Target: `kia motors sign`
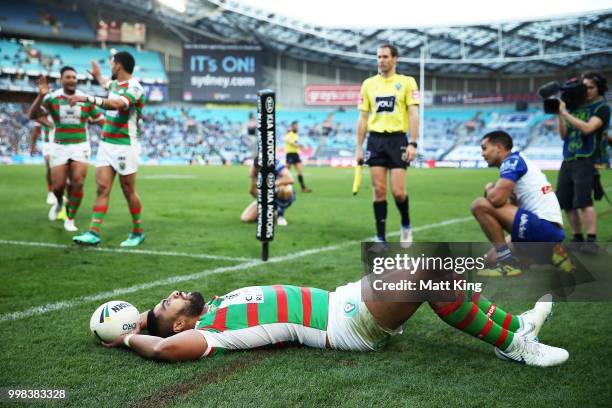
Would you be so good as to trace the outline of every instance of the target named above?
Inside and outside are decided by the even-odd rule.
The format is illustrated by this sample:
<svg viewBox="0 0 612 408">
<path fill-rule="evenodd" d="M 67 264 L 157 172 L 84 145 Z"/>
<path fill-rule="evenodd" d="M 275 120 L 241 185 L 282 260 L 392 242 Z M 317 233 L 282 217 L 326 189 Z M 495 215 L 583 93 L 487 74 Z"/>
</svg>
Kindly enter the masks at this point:
<svg viewBox="0 0 612 408">
<path fill-rule="evenodd" d="M 305 105 L 310 106 L 358 106 L 360 90 L 361 86 L 358 84 L 346 84 L 344 85 L 307 85 L 304 92 L 305 98 Z"/>
</svg>

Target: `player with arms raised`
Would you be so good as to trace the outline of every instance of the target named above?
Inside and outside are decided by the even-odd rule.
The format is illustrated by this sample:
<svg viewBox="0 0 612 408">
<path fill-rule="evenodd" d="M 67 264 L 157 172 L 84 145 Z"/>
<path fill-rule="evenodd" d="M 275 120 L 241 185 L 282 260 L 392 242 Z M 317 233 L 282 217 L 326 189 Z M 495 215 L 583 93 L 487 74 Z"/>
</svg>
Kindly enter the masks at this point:
<svg viewBox="0 0 612 408">
<path fill-rule="evenodd" d="M 140 131 L 139 124 L 144 104 L 144 88 L 132 75 L 135 65 L 135 60 L 131 54 L 125 51 L 114 54 L 111 60 L 112 81 L 103 78 L 99 66 L 92 61 L 92 74 L 101 85 L 109 90 L 108 99 L 86 95 L 72 98 L 72 104 L 86 100 L 106 110 L 107 112 L 97 156 L 96 172 L 97 196 L 93 206 L 93 213 L 88 231 L 73 238 L 74 242 L 83 245 L 98 245 L 101 241 L 99 234 L 103 219 L 108 209 L 109 198 L 115 177 L 118 172 L 121 187 L 128 204 L 133 223 L 132 230 L 127 239 L 120 244 L 124 247 L 133 247 L 142 243 L 145 238 L 141 224 L 141 203 L 136 191 L 136 176 L 140 150 L 138 140 Z"/>
<path fill-rule="evenodd" d="M 90 119 L 100 123 L 104 118 L 99 109 L 90 101 L 83 98 L 85 94 L 77 89 L 77 74 L 74 68 L 65 65 L 60 71 L 61 88 L 50 92 L 46 77 L 42 76 L 39 80 L 39 93 L 30 108 L 29 113 L 30 118 L 39 122 L 46 121 L 47 111 L 53 120 L 54 129 L 53 148 L 49 150 L 52 186 L 56 201 L 49 213 L 49 219 L 53 221 L 57 218 L 64 205 L 63 198 L 67 177 L 70 182 L 68 193 L 67 216 L 64 222 L 64 229 L 74 232 L 77 228 L 74 223 L 74 218 L 80 205 L 83 195 L 83 187 L 88 168 L 89 157 L 91 153 L 87 126 Z M 76 98 L 79 103 L 72 103 L 72 98 Z"/>
</svg>

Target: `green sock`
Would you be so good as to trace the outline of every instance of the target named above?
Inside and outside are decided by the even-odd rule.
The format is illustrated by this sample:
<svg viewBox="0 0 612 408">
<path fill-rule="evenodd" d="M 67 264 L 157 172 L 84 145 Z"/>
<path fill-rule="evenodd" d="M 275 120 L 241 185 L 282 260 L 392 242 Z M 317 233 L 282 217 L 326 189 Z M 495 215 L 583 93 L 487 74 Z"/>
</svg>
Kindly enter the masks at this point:
<svg viewBox="0 0 612 408">
<path fill-rule="evenodd" d="M 132 233 L 137 234 L 141 234 L 144 232 L 143 231 L 141 223 L 141 207 L 136 207 L 138 208 L 130 208 L 130 212 L 132 217 L 133 224 Z"/>
<path fill-rule="evenodd" d="M 97 206 L 99 207 L 93 206 L 93 212 L 92 217 L 90 223 L 89 230 L 99 235 L 102 222 L 107 211 L 109 207 L 105 206 Z"/>
<path fill-rule="evenodd" d="M 83 195 L 84 195 L 83 191 L 79 192 L 72 192 L 71 190 L 68 197 L 66 206 L 67 210 L 67 217 L 70 219 L 74 219 L 74 218 L 81 203 Z"/>
<path fill-rule="evenodd" d="M 480 295 L 480 293 L 476 293 L 471 296 L 471 301 L 475 303 L 481 311 L 482 311 L 496 323 L 511 332 L 515 333 L 521 326 L 520 318 L 518 316 L 508 313 L 486 298 Z"/>
<path fill-rule="evenodd" d="M 513 339 L 514 333 L 501 326 L 494 321 L 474 303 L 466 299 L 465 295 L 461 293 L 459 299 L 435 311 L 438 316 L 449 325 L 480 339 L 503 350 L 507 349 Z"/>
</svg>

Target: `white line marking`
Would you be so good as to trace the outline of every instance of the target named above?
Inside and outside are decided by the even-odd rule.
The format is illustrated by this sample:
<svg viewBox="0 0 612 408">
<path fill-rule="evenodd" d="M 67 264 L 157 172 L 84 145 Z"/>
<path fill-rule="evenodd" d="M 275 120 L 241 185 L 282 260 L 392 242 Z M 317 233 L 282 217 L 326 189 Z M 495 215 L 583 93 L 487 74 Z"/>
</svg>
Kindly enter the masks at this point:
<svg viewBox="0 0 612 408">
<path fill-rule="evenodd" d="M 8 240 L 0 240 L 0 244 L 41 247 L 67 249 L 120 253 L 128 253 L 148 255 L 170 256 L 181 257 L 187 257 L 218 260 L 237 261 L 243 262 L 252 260 L 251 258 L 223 256 L 219 255 L 182 253 L 180 252 L 135 249 L 104 248 L 100 247 L 79 247 L 75 245 L 71 245 L 39 242 L 20 241 Z"/>
<path fill-rule="evenodd" d="M 11 321 L 18 320 L 37 315 L 45 314 L 50 312 L 73 307 L 82 304 L 107 298 L 113 298 L 158 286 L 174 284 L 207 276 L 235 270 L 240 270 L 247 269 L 262 264 L 262 260 L 257 260 L 230 266 L 216 268 L 188 275 L 179 276 L 175 276 L 159 280 L 117 289 L 92 295 L 75 298 L 70 300 L 53 303 L 35 307 L 23 311 L 4 314 L 0 316 L 0 323 L 7 321 Z"/>
<path fill-rule="evenodd" d="M 187 179 L 196 179 L 196 177 L 192 175 L 177 175 L 168 174 L 164 175 L 139 175 L 137 180 L 173 180 L 178 179 L 182 180 Z"/>
<path fill-rule="evenodd" d="M 270 258 L 266 263 L 260 260 L 253 260 L 232 266 L 220 267 L 187 275 L 175 276 L 159 280 L 104 292 L 92 295 L 80 297 L 69 300 L 38 306 L 22 311 L 13 312 L 0 315 L 0 323 L 18 320 L 59 310 L 70 308 L 87 303 L 112 298 L 116 298 L 123 295 L 159 286 L 169 285 L 201 278 L 207 276 L 233 271 L 249 269 L 258 266 L 271 263 L 277 263 L 294 260 L 298 258 L 323 252 L 336 250 L 344 247 L 361 243 L 362 241 L 353 240 L 334 245 L 310 249 L 282 256 Z M 421 226 L 414 228 L 414 232 L 422 231 L 448 225 L 465 222 L 474 218 L 470 217 L 464 217 Z M 400 233 L 392 233 L 391 235 L 397 235 Z"/>
</svg>

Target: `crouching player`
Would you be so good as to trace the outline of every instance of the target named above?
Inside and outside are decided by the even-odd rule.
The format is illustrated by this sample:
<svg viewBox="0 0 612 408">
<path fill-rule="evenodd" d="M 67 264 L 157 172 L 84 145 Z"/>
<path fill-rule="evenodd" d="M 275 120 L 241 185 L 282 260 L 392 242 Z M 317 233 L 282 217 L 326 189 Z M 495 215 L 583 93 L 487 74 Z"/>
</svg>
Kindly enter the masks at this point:
<svg viewBox="0 0 612 408">
<path fill-rule="evenodd" d="M 482 157 L 491 166 L 500 167 L 500 177 L 495 184 L 489 183 L 485 186 L 485 197 L 474 200 L 471 210 L 486 236 L 496 249 L 488 255 L 488 261 L 495 263 L 495 267 L 478 271 L 478 275 L 493 277 L 518 275 L 522 273 L 516 255 L 533 257 L 526 245 L 512 247 L 512 243 L 531 242 L 550 243 L 550 250 L 543 254 L 541 245 L 533 247 L 540 252 L 533 260 L 540 263 L 552 260 L 564 269 L 573 267 L 560 244 L 565 236 L 561 212 L 559 203 L 550 183 L 540 169 L 518 151 L 512 152 L 513 142 L 511 136 L 503 131 L 496 131 L 486 134 L 481 141 Z M 504 230 L 510 234 L 507 240 L 504 236 Z"/>
<path fill-rule="evenodd" d="M 275 163 L 276 193 L 277 226 L 287 226 L 288 224 L 284 216 L 286 210 L 296 199 L 296 193 L 293 187 L 293 178 L 289 170 L 277 159 Z M 241 222 L 255 222 L 257 218 L 257 202 L 256 200 L 247 206 L 241 215 Z M 251 184 L 249 192 L 253 197 L 257 198 L 257 188 L 256 184 L 258 167 L 255 159 L 253 167 L 252 165 L 249 175 L 251 179 Z"/>
<path fill-rule="evenodd" d="M 141 316 L 137 333 L 122 335 L 104 346 L 109 347 L 128 347 L 144 358 L 171 362 L 191 360 L 218 355 L 228 351 L 250 349 L 281 343 L 297 343 L 314 348 L 364 352 L 380 350 L 391 337 L 402 333 L 404 324 L 423 302 L 393 301 L 375 292 L 365 276 L 362 281 L 353 282 L 330 291 L 315 288 L 286 285 L 256 286 L 239 289 L 205 303 L 201 293 L 175 291 Z M 537 302 L 534 308 L 520 315 L 512 315 L 478 294 L 456 291 L 454 302 L 428 302 L 432 309 L 446 323 L 495 347 L 495 354 L 502 359 L 542 367 L 562 364 L 570 357 L 566 350 L 538 343 L 536 337 L 552 309 L 552 296 L 546 295 Z M 382 277 L 385 282 L 392 283 L 415 278 L 407 271 L 397 271 Z M 149 335 L 139 334 L 140 329 L 147 329 Z"/>
</svg>

